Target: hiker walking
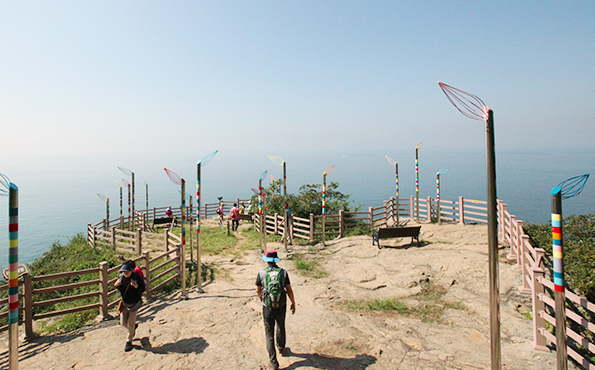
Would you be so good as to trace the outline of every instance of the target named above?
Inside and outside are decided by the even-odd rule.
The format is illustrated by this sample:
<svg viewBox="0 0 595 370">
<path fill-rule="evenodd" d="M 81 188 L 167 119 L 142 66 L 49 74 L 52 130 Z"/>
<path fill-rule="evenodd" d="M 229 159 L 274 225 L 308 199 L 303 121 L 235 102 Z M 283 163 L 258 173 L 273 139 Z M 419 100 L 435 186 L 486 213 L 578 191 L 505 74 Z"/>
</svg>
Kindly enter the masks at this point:
<svg viewBox="0 0 595 370">
<path fill-rule="evenodd" d="M 276 263 L 280 261 L 275 250 L 267 250 L 265 254 L 262 258 L 269 266 L 259 272 L 256 279 L 256 288 L 257 294 L 263 305 L 263 314 L 266 338 L 266 343 L 269 356 L 270 366 L 270 370 L 275 370 L 279 369 L 279 364 L 276 356 L 275 343 L 279 353 L 283 356 L 286 343 L 286 339 L 285 322 L 287 297 L 291 300 L 291 311 L 294 315 L 296 306 L 293 292 L 287 271 L 277 266 Z M 275 337 L 275 322 L 277 326 L 276 335 Z"/>
<path fill-rule="evenodd" d="M 232 231 L 237 231 L 237 230 L 239 226 L 240 215 L 239 210 L 237 207 L 237 203 L 235 203 L 234 202 L 233 207 L 230 211 L 230 217 L 232 221 Z"/>
<path fill-rule="evenodd" d="M 122 300 L 118 306 L 118 314 L 120 314 L 120 324 L 128 329 L 128 336 L 124 350 L 127 352 L 133 349 L 132 341 L 135 335 L 136 326 L 135 322 L 138 310 L 141 305 L 141 296 L 145 289 L 144 279 L 134 272 L 135 264 L 133 260 L 127 260 L 120 268 L 120 274 L 114 284 L 114 285 L 120 292 Z"/>
</svg>

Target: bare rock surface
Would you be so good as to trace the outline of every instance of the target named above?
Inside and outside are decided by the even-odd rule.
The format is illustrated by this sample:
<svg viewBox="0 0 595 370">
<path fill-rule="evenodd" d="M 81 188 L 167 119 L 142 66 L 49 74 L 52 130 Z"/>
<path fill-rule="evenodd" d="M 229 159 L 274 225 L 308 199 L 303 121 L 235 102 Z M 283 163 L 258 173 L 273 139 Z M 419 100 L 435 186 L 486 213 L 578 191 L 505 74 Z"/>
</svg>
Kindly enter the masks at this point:
<svg viewBox="0 0 595 370">
<path fill-rule="evenodd" d="M 288 270 L 298 305 L 295 315 L 287 314 L 287 349 L 285 357 L 278 357 L 282 369 L 490 369 L 490 342 L 488 294 L 487 229 L 484 225 L 427 224 L 422 223 L 420 248 L 406 239 L 382 241 L 383 249 L 372 245 L 371 237 L 359 236 L 327 241 L 326 245 L 291 246 L 288 255 L 279 243 L 269 243 L 269 248 L 277 248 L 282 259 L 279 265 Z M 261 306 L 256 297 L 254 282 L 258 271 L 264 267 L 259 251 L 250 251 L 240 258 L 205 258 L 206 262 L 214 263 L 227 274 L 204 285 L 205 294 L 190 290 L 186 301 L 178 293 L 154 298 L 141 307 L 134 349 L 124 353 L 126 331 L 116 319 L 105 320 L 66 334 L 43 336 L 20 344 L 20 369 L 268 369 Z M 517 310 L 519 306 L 530 306 L 529 294 L 520 292 L 520 267 L 501 261 L 500 270 L 502 361 L 504 369 L 550 369 L 556 366 L 555 353 L 536 352 L 531 348 L 532 322 Z M 395 298 L 420 311 L 434 304 L 443 306 L 442 316 L 428 320 L 416 313 L 358 310 L 348 306 L 348 302 L 365 302 Z M 288 257 L 300 254 L 305 260 L 317 260 L 323 276 L 302 275 Z M 419 299 L 419 293 L 430 284 L 443 293 L 437 302 Z M 6 332 L 0 344 L 0 367 L 8 368 Z"/>
</svg>

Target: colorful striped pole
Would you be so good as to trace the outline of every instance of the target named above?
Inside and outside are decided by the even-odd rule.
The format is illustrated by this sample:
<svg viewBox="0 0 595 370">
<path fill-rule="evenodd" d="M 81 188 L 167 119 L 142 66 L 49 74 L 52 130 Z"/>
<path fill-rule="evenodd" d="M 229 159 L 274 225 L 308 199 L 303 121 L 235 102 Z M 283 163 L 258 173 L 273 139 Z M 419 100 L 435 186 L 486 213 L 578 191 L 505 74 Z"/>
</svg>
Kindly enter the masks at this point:
<svg viewBox="0 0 595 370">
<path fill-rule="evenodd" d="M 330 174 L 334 168 L 334 165 L 330 166 L 332 167 L 327 168 L 327 169 L 323 174 L 323 181 L 322 202 L 322 242 L 324 245 L 325 241 L 325 231 L 326 203 L 326 178 L 327 174 Z"/>
<path fill-rule="evenodd" d="M 18 290 L 18 188 L 15 184 L 9 183 L 9 280 L 8 284 L 9 288 L 9 311 L 8 315 L 9 333 L 9 366 L 10 370 L 14 370 L 18 369 L 18 329 L 19 313 Z"/>
<path fill-rule="evenodd" d="M 555 299 L 556 338 L 556 346 L 558 370 L 567 369 L 566 329 L 565 309 L 564 274 L 563 251 L 562 204 L 562 194 L 560 186 L 556 186 L 551 190 L 552 200 L 552 211 L 551 215 L 552 233 L 552 244 L 553 256 Z"/>
<path fill-rule="evenodd" d="M 441 217 L 440 198 L 440 175 L 446 173 L 448 170 L 448 168 L 445 168 L 436 173 L 437 179 L 436 177 L 437 197 L 437 216 L 438 224 L 441 224 Z"/>
<path fill-rule="evenodd" d="M 148 216 L 149 204 L 149 190 L 148 183 L 144 182 L 145 184 L 146 203 L 146 213 Z"/>
<path fill-rule="evenodd" d="M 416 221 L 419 222 L 419 179 L 418 158 L 418 149 L 421 148 L 422 143 L 420 142 L 415 148 L 415 175 L 416 195 Z"/>
<path fill-rule="evenodd" d="M 196 189 L 197 193 L 196 198 L 196 202 L 197 204 L 196 209 L 197 225 L 196 223 L 197 245 L 197 261 L 196 259 L 197 267 L 197 276 L 196 280 L 197 288 L 197 292 L 203 293 L 204 291 L 202 288 L 202 281 L 201 248 L 201 235 L 200 231 L 201 217 L 201 200 L 200 196 L 201 190 L 200 186 L 201 184 L 201 167 L 209 164 L 213 158 L 218 152 L 218 149 L 213 152 L 208 154 L 201 159 L 197 163 L 197 172 Z"/>
<path fill-rule="evenodd" d="M 182 218 L 181 225 L 181 236 L 182 242 L 180 255 L 182 268 L 181 280 L 182 290 L 182 297 L 187 298 L 186 290 L 185 267 L 186 256 L 185 255 L 186 235 L 185 231 L 186 209 L 186 204 L 185 197 L 186 199 L 185 185 L 185 181 L 182 177 L 181 182 L 181 209 L 182 213 L 181 220 Z"/>
<path fill-rule="evenodd" d="M 116 183 L 119 188 L 120 198 L 120 228 L 123 228 L 123 195 L 122 186 L 117 182 L 119 181 L 115 180 Z"/>
<path fill-rule="evenodd" d="M 130 189 L 130 185 L 128 185 L 129 187 L 129 228 L 130 230 L 130 214 L 134 215 L 135 208 L 135 173 L 130 170 L 122 167 L 118 167 L 119 170 L 125 174 L 131 176 L 132 188 L 133 189 Z M 131 199 L 130 194 L 130 190 L 131 190 L 132 196 L 132 200 L 130 200 Z M 134 216 L 133 215 L 132 221 L 134 225 Z M 132 207 L 132 213 L 131 210 L 131 205 Z"/>
<path fill-rule="evenodd" d="M 109 198 L 102 194 L 98 193 L 97 192 L 98 197 L 102 200 L 106 202 L 106 218 L 105 229 L 106 231 L 109 230 L 110 225 L 109 220 Z"/>
<path fill-rule="evenodd" d="M 267 156 L 274 164 L 279 166 L 283 166 L 283 193 L 284 197 L 283 216 L 283 220 L 287 220 L 288 215 L 287 210 L 288 210 L 287 201 L 287 197 L 286 174 L 286 162 L 281 158 L 277 156 Z M 288 232 L 287 221 L 284 224 L 283 238 L 284 242 L 284 246 L 286 253 L 288 250 L 288 238 L 287 234 Z M 281 193 L 280 187 L 282 186 L 279 183 L 279 193 Z M 271 174 L 272 181 L 274 182 L 274 179 Z"/>
<path fill-rule="evenodd" d="M 398 163 L 394 160 L 391 158 L 387 156 L 385 156 L 387 160 L 390 164 L 395 166 L 395 175 L 396 197 L 396 210 L 395 207 L 395 203 L 393 203 L 393 221 L 395 221 L 395 213 L 396 215 L 396 222 L 398 225 L 399 221 L 399 189 L 398 168 Z"/>
</svg>

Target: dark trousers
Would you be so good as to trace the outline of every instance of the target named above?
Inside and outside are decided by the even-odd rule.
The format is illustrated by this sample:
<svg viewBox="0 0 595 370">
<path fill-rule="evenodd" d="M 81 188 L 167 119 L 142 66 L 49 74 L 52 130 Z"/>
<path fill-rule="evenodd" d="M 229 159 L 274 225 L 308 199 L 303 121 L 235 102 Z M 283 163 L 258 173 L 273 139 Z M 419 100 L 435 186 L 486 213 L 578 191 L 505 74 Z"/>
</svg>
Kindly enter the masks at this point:
<svg viewBox="0 0 595 370">
<path fill-rule="evenodd" d="M 237 230 L 239 226 L 239 220 L 232 220 L 232 231 L 237 231 Z"/>
<path fill-rule="evenodd" d="M 285 323 L 286 313 L 286 306 L 283 306 L 277 309 L 274 309 L 263 306 L 263 313 L 266 338 L 266 342 L 270 363 L 277 370 L 279 366 L 276 355 L 275 344 L 275 323 L 277 324 L 276 337 L 276 347 L 280 349 L 285 349 L 286 339 Z"/>
</svg>

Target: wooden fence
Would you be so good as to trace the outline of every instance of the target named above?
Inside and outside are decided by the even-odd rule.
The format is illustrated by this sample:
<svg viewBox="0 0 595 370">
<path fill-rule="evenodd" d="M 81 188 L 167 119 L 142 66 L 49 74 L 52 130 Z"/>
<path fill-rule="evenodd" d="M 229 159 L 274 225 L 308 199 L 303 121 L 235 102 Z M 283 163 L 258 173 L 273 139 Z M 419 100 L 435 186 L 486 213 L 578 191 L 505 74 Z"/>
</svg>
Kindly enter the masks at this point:
<svg viewBox="0 0 595 370">
<path fill-rule="evenodd" d="M 82 311 L 97 309 L 101 317 L 106 318 L 110 317 L 109 313 L 120 300 L 117 294 L 117 289 L 109 290 L 118 277 L 120 265 L 108 269 L 108 262 L 100 262 L 98 267 L 75 271 L 46 275 L 34 276 L 25 273 L 19 280 L 19 324 L 24 324 L 26 337 L 31 338 L 37 335 L 33 331 L 33 321 Z M 185 263 L 181 243 L 177 242 L 169 251 L 145 251 L 134 260 L 142 270 L 147 284 L 145 293 L 147 298 L 174 279 L 180 279 L 182 287 L 182 295 L 185 295 Z M 84 300 L 81 305 L 64 309 L 60 308 L 61 303 Z M 74 293 L 81 288 L 89 286 L 96 287 L 92 291 L 84 293 Z M 74 291 L 73 295 L 57 297 L 57 292 Z M 53 306 L 53 310 L 40 310 L 40 307 Z M 0 292 L 7 290 L 8 284 L 0 287 Z M 0 319 L 5 319 L 9 313 L 0 314 Z M 8 330 L 8 325 L 0 327 L 0 331 Z M 8 298 L 0 300 L 0 304 L 7 303 Z M 64 283 L 72 280 L 76 282 Z M 89 300 L 95 301 L 89 304 Z"/>
<path fill-rule="evenodd" d="M 554 287 L 552 273 L 545 267 L 546 254 L 545 250 L 533 247 L 523 229 L 523 221 L 519 220 L 508 212 L 507 206 L 500 200 L 498 206 L 499 231 L 500 239 L 510 246 L 510 258 L 515 258 L 521 270 L 522 278 L 521 291 L 531 292 L 532 299 L 533 341 L 531 342 L 534 349 L 550 352 L 548 344 L 556 342 L 556 338 L 547 327 L 556 328 L 555 313 Z M 585 369 L 595 369 L 595 365 L 586 358 L 595 356 L 595 346 L 589 339 L 595 335 L 595 324 L 591 321 L 595 314 L 595 305 L 565 288 L 567 335 L 567 354 Z"/>
</svg>

